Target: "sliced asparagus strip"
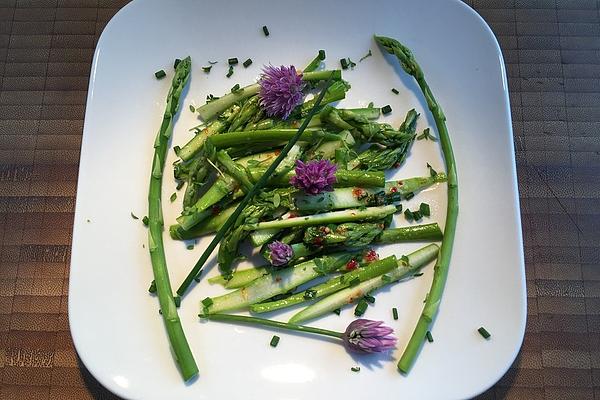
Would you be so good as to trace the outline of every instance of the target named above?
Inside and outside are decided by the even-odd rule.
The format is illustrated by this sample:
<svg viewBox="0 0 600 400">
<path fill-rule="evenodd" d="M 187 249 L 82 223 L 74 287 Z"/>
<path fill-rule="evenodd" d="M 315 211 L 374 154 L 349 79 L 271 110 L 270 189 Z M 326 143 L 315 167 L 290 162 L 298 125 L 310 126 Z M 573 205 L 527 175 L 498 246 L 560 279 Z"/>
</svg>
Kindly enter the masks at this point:
<svg viewBox="0 0 600 400">
<path fill-rule="evenodd" d="M 445 174 L 436 174 L 435 176 L 410 178 L 402 180 L 388 181 L 383 188 L 364 188 L 358 187 L 342 188 L 338 188 L 330 192 L 325 192 L 315 195 L 298 194 L 296 197 L 296 207 L 303 212 L 310 212 L 332 210 L 365 206 L 369 206 L 389 204 L 397 202 L 410 193 L 415 193 L 429 187 L 438 182 L 444 182 L 446 178 Z"/>
<path fill-rule="evenodd" d="M 382 219 L 396 212 L 397 208 L 392 205 L 377 207 L 369 207 L 362 209 L 350 209 L 339 211 L 334 211 L 326 213 L 285 219 L 261 222 L 254 224 L 248 225 L 246 229 L 253 230 L 258 230 L 262 229 L 300 227 L 318 225 L 356 221 L 365 221 Z"/>
<path fill-rule="evenodd" d="M 397 267 L 397 260 L 395 256 L 391 256 L 384 259 L 373 262 L 366 266 L 352 271 L 338 277 L 332 278 L 324 283 L 311 287 L 304 291 L 282 299 L 274 301 L 255 304 L 250 307 L 251 311 L 257 313 L 261 313 L 268 312 L 287 307 L 313 299 L 329 295 L 349 286 L 354 285 L 387 273 Z"/>
<path fill-rule="evenodd" d="M 318 259 L 308 261 L 295 266 L 275 271 L 271 274 L 260 277 L 247 286 L 221 296 L 211 298 L 208 307 L 204 301 L 204 313 L 215 313 L 240 309 L 270 298 L 279 294 L 285 293 L 319 276 L 324 273 L 332 272 L 351 259 L 355 255 L 351 253 L 341 253 L 339 254 L 325 256 Z"/>
<path fill-rule="evenodd" d="M 208 279 L 209 284 L 219 284 L 223 285 L 226 289 L 236 289 L 245 286 L 256 279 L 261 277 L 269 273 L 273 268 L 266 266 L 268 267 L 263 267 L 251 268 L 242 270 L 238 270 L 233 273 L 231 279 L 227 280 L 221 275 Z"/>
<path fill-rule="evenodd" d="M 197 108 L 196 110 L 201 118 L 206 121 L 215 117 L 226 109 L 235 104 L 256 94 L 260 91 L 260 84 L 251 84 L 253 85 L 246 86 L 235 92 L 229 93 L 204 105 Z"/>
<path fill-rule="evenodd" d="M 216 149 L 252 145 L 260 143 L 265 143 L 270 144 L 275 143 L 284 143 L 290 140 L 296 133 L 298 129 L 288 128 L 276 128 L 276 129 L 257 131 L 248 131 L 230 132 L 211 136 L 208 140 Z M 320 140 L 329 141 L 340 141 L 340 136 L 336 134 L 326 132 L 319 128 L 307 128 L 300 136 L 299 141 L 304 142 L 315 142 Z"/>
<path fill-rule="evenodd" d="M 367 294 L 377 289 L 415 274 L 422 268 L 437 257 L 439 247 L 434 244 L 430 244 L 408 255 L 408 265 L 404 265 L 401 260 L 395 269 L 382 277 L 378 277 L 362 282 L 355 286 L 343 289 L 311 305 L 294 315 L 289 321 L 291 323 L 297 323 L 316 318 L 348 304 L 351 304 L 359 300 Z"/>
</svg>

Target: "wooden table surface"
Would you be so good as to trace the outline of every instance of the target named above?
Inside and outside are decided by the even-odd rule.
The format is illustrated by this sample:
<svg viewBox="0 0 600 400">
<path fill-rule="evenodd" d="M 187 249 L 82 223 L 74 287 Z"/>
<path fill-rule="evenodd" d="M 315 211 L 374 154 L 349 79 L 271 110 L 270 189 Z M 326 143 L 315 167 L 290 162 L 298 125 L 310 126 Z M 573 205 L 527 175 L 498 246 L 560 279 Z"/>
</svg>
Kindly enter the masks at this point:
<svg viewBox="0 0 600 400">
<path fill-rule="evenodd" d="M 557 399 L 600 400 L 600 0 L 469 0 L 472 5 L 492 27 L 503 49 L 509 80 L 524 236 L 528 297 L 528 319 L 526 337 L 519 356 L 505 377 L 479 399 Z M 27 399 L 117 399 L 101 387 L 78 360 L 69 333 L 67 306 L 70 249 L 81 137 L 90 68 L 95 44 L 106 22 L 128 1 L 110 0 L 0 0 L 0 400 Z"/>
</svg>

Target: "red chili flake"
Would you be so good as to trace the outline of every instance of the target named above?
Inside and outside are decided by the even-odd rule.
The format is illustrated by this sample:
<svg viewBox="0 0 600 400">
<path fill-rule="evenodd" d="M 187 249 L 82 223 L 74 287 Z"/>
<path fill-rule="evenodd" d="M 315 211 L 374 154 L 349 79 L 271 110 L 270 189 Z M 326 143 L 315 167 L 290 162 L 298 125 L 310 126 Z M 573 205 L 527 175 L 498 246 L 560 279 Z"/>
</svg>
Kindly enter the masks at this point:
<svg viewBox="0 0 600 400">
<path fill-rule="evenodd" d="M 401 186 L 403 185 L 403 181 L 402 180 L 398 180 L 397 183 L 400 187 Z"/>
<path fill-rule="evenodd" d="M 363 197 L 365 195 L 365 191 L 361 188 L 353 188 L 352 192 L 353 196 L 359 199 Z"/>
<path fill-rule="evenodd" d="M 358 268 L 359 264 L 355 259 L 351 259 L 351 260 L 347 262 L 346 266 L 346 270 L 350 271 L 355 269 Z"/>
<path fill-rule="evenodd" d="M 321 237 L 315 237 L 313 241 L 313 244 L 319 246 L 321 246 L 323 242 L 323 238 Z"/>
<path fill-rule="evenodd" d="M 379 256 L 376 251 L 371 249 L 363 256 L 364 260 L 368 262 L 372 262 L 378 260 L 379 258 Z"/>
<path fill-rule="evenodd" d="M 298 216 L 296 213 L 292 212 L 290 212 L 288 218 L 288 219 L 295 218 Z"/>
<path fill-rule="evenodd" d="M 396 193 L 398 191 L 397 187 L 393 186 L 392 186 L 390 190 L 391 193 Z"/>
<path fill-rule="evenodd" d="M 274 152 L 275 155 L 279 155 L 281 153 L 281 149 L 275 149 Z"/>
<path fill-rule="evenodd" d="M 211 209 L 211 214 L 214 216 L 219 214 L 221 210 L 221 207 L 218 205 L 213 205 Z"/>
</svg>

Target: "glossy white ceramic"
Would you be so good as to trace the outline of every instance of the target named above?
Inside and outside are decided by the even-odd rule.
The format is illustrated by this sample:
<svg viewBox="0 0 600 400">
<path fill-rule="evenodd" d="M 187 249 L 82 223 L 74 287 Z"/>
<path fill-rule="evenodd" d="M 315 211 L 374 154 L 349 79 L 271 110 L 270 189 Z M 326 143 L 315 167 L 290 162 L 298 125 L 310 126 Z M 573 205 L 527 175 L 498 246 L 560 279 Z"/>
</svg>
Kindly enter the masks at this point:
<svg viewBox="0 0 600 400">
<path fill-rule="evenodd" d="M 521 232 L 507 84 L 501 51 L 489 28 L 477 14 L 458 0 L 247 1 L 137 0 L 124 7 L 107 26 L 98 43 L 92 68 L 82 146 L 69 290 L 69 322 L 77 351 L 90 372 L 110 390 L 127 399 L 220 399 L 303 400 L 376 398 L 380 399 L 455 399 L 472 397 L 497 382 L 514 360 L 522 341 L 527 314 Z M 204 104 L 205 95 L 227 93 L 235 83 L 248 84 L 256 79 L 264 63 L 304 65 L 321 49 L 327 50 L 327 68 L 339 68 L 339 58 L 349 57 L 358 64 L 343 75 L 353 86 L 343 106 L 364 106 L 372 100 L 378 105 L 391 104 L 395 112 L 384 119 L 398 125 L 408 109 L 415 107 L 421 114 L 419 130 L 434 124 L 415 83 L 400 69 L 396 60 L 382 54 L 371 38 L 374 33 L 395 37 L 412 48 L 445 112 L 456 155 L 460 185 L 460 210 L 454 253 L 440 313 L 433 329 L 434 343 L 427 343 L 409 377 L 399 375 L 395 363 L 415 324 L 433 274 L 429 266 L 423 276 L 378 293 L 375 307 L 370 307 L 364 317 L 384 320 L 396 329 L 400 347 L 390 356 L 355 357 L 330 341 L 283 333 L 278 348 L 268 346 L 273 332 L 254 327 L 198 322 L 198 300 L 224 291 L 203 281 L 184 300 L 179 312 L 200 369 L 198 380 L 184 385 L 172 359 L 156 300 L 146 292 L 152 277 L 146 242 L 146 229 L 129 215 L 145 216 L 153 140 L 161 119 L 175 58 L 192 55 L 193 73 L 175 128 L 173 145 L 183 145 L 190 137 L 188 129 L 199 122 L 187 107 Z M 418 141 L 396 178 L 427 174 L 426 162 L 441 171 L 444 165 L 436 142 Z M 202 251 L 204 240 L 191 251 L 182 243 L 165 240 L 172 283 L 176 288 Z M 434 220 L 445 221 L 445 188 L 440 187 L 419 195 L 407 205 L 415 208 L 422 200 L 431 204 Z M 175 191 L 170 164 L 175 158 L 170 151 L 163 194 L 166 224 L 172 223 L 180 210 L 180 200 L 170 204 L 168 197 Z M 331 329 L 342 330 L 353 317 L 352 308 L 313 323 Z M 231 79 L 225 78 L 228 57 L 255 61 L 247 70 L 238 64 Z M 380 253 L 402 255 L 419 244 L 387 246 Z M 493 335 L 485 341 L 476 330 L 484 325 Z M 200 68 L 211 60 L 219 61 L 207 75 Z M 163 68 L 168 79 L 156 80 L 153 73 Z M 393 321 L 390 308 L 397 307 L 401 318 Z M 271 35 L 265 38 L 260 27 L 268 25 Z M 285 319 L 291 312 L 281 312 L 272 317 Z M 402 216 L 396 216 L 396 225 L 407 224 Z M 357 62 L 370 49 L 373 56 Z M 361 365 L 359 374 L 349 369 Z M 207 276 L 218 274 L 213 267 Z"/>
</svg>

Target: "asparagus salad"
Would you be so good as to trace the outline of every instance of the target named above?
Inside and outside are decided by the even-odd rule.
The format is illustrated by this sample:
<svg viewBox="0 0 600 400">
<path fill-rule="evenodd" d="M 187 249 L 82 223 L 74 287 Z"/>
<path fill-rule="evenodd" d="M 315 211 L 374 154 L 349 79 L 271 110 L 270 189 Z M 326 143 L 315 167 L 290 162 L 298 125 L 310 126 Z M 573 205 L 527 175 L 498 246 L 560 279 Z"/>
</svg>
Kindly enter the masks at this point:
<svg viewBox="0 0 600 400">
<path fill-rule="evenodd" d="M 214 233 L 214 237 L 175 293 L 170 283 L 164 249 L 161 189 L 166 155 L 182 93 L 192 70 L 190 57 L 177 61 L 162 123 L 155 141 L 148 199 L 148 241 L 154 278 L 149 291 L 156 294 L 175 360 L 186 382 L 199 372 L 176 311 L 185 295 L 201 278 L 204 265 L 215 249 L 220 275 L 207 279 L 211 284 L 222 285 L 224 294 L 202 299 L 199 317 L 206 320 L 259 325 L 334 337 L 351 352 L 368 353 L 389 351 L 398 345 L 392 329 L 381 322 L 361 318 L 379 289 L 419 275 L 420 270 L 436 259 L 433 281 L 411 340 L 403 345 L 397 369 L 408 374 L 425 339 L 433 340 L 430 330 L 438 310 L 448 271 L 457 217 L 457 179 L 454 159 L 444 115 L 411 51 L 393 38 L 375 36 L 375 40 L 382 49 L 396 57 L 404 71 L 415 78 L 435 121 L 437 134 L 416 131 L 418 113 L 409 109 L 399 127 L 377 121 L 380 116 L 392 112 L 391 107 L 339 108 L 335 105 L 350 89 L 340 69 L 321 69 L 326 54 L 323 50 L 303 69 L 292 66 L 264 66 L 258 82 L 243 87 L 236 85 L 220 97 L 209 95 L 205 104 L 190 111 L 197 113 L 203 124 L 193 128 L 195 135 L 185 146 L 173 148 L 179 159 L 174 164 L 174 175 L 183 196 L 181 214 L 168 229 L 171 240 L 189 240 Z M 386 172 L 401 168 L 416 140 L 439 140 L 447 171 L 437 171 L 428 165 L 429 174 L 385 181 Z M 441 184 L 448 188 L 447 217 L 443 231 L 437 223 L 428 221 L 433 209 L 425 202 L 414 208 L 405 208 L 405 201 Z M 354 304 L 355 319 L 342 333 L 315 327 L 316 320 Z M 379 258 L 375 245 L 408 242 L 432 242 L 411 253 Z M 265 262 L 252 268 L 238 269 L 236 264 L 241 258 L 240 245 L 248 241 Z M 268 318 L 271 311 L 303 305 L 287 322 Z M 227 77 L 233 75 L 238 59 L 229 59 Z M 340 61 L 342 70 L 356 66 L 350 59 Z M 412 222 L 401 227 L 391 227 L 395 216 L 397 222 Z M 229 314 L 241 310 L 249 311 L 251 316 Z M 280 338 L 274 335 L 270 345 L 276 347 Z M 163 79 L 168 73 L 157 71 L 156 78 Z M 253 60 L 247 59 L 242 67 L 249 67 Z M 213 64 L 201 68 L 208 74 Z M 398 319 L 395 307 L 389 316 Z"/>
</svg>

